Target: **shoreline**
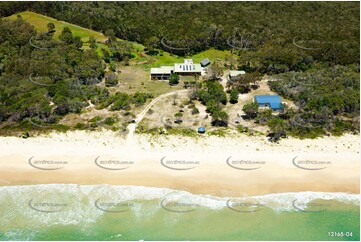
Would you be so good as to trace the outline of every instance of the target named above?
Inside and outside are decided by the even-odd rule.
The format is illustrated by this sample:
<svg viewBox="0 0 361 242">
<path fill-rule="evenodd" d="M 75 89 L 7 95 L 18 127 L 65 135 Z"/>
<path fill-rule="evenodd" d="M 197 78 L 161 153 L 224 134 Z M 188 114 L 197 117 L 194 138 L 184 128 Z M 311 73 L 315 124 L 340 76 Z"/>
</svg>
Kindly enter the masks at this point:
<svg viewBox="0 0 361 242">
<path fill-rule="evenodd" d="M 126 141 L 112 132 L 94 132 L 79 131 L 67 133 L 54 133 L 44 136 L 25 139 L 13 137 L 0 137 L 0 144 L 2 148 L 0 155 L 0 185 L 65 184 L 93 185 L 100 184 L 154 187 L 188 191 L 194 194 L 206 194 L 224 197 L 254 196 L 277 193 L 298 192 L 340 192 L 360 194 L 359 135 L 346 135 L 339 137 L 320 138 L 313 140 L 301 140 L 290 138 L 281 140 L 279 144 L 269 143 L 264 137 L 240 135 L 236 137 L 203 137 L 197 140 L 187 137 L 172 136 L 160 137 L 145 135 L 134 135 L 133 139 Z M 301 161 L 323 162 L 321 164 L 301 165 L 305 168 L 312 168 L 313 170 L 302 169 L 294 165 Z M 41 161 L 68 162 L 63 164 L 41 164 Z M 58 170 L 45 170 L 40 168 L 53 169 Z M 38 162 L 34 167 L 29 165 Z"/>
</svg>

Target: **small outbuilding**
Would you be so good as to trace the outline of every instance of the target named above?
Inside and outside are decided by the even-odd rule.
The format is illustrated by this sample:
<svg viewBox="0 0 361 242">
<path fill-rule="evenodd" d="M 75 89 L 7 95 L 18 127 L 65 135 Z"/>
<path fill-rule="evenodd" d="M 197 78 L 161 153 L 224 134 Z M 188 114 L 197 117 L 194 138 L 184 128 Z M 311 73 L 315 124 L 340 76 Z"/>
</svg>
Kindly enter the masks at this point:
<svg viewBox="0 0 361 242">
<path fill-rule="evenodd" d="M 207 58 L 204 59 L 200 62 L 201 66 L 201 67 L 205 67 L 209 65 L 210 64 L 210 60 Z"/>
<path fill-rule="evenodd" d="M 203 127 L 199 127 L 198 129 L 198 133 L 201 133 L 202 134 L 206 132 L 206 129 Z"/>
<path fill-rule="evenodd" d="M 246 72 L 242 70 L 231 70 L 228 76 L 228 79 L 231 81 L 237 80 L 240 75 L 242 75 L 246 74 Z"/>
<path fill-rule="evenodd" d="M 254 99 L 256 103 L 257 103 L 259 108 L 269 108 L 273 110 L 271 111 L 282 111 L 283 109 L 282 101 L 281 100 L 280 96 L 276 95 L 256 95 Z"/>
</svg>

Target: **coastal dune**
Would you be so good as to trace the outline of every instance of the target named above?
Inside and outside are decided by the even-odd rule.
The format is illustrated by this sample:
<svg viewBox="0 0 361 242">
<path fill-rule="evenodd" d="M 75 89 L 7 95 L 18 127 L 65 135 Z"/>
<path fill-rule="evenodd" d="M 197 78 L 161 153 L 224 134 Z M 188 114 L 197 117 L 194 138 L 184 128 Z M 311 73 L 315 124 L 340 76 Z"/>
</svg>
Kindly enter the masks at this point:
<svg viewBox="0 0 361 242">
<path fill-rule="evenodd" d="M 264 136 L 231 135 L 226 137 L 202 136 L 195 138 L 176 136 L 162 136 L 134 135 L 131 142 L 110 131 L 97 132 L 75 131 L 66 133 L 56 133 L 25 139 L 13 137 L 0 137 L 0 185 L 59 184 L 97 184 L 128 185 L 167 188 L 189 191 L 195 194 L 208 194 L 218 196 L 251 196 L 275 193 L 311 191 L 318 192 L 334 192 L 359 193 L 359 178 L 360 174 L 359 149 L 360 145 L 359 136 L 347 134 L 340 137 L 330 137 L 302 140 L 291 138 L 284 139 L 277 143 L 269 143 Z"/>
</svg>

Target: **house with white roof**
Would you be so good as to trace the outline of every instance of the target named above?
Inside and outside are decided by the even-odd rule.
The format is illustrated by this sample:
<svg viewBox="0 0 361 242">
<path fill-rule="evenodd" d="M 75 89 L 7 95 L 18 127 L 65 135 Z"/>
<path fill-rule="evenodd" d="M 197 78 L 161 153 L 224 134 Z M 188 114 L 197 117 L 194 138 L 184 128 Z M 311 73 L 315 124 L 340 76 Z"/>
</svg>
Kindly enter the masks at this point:
<svg viewBox="0 0 361 242">
<path fill-rule="evenodd" d="M 204 74 L 204 68 L 200 65 L 202 64 L 194 64 L 192 59 L 184 59 L 184 63 L 177 63 L 172 66 L 162 66 L 158 68 L 151 68 L 151 79 L 166 80 L 168 80 L 171 74 L 175 74 L 187 76 L 185 75 L 202 75 L 203 72 Z"/>
</svg>

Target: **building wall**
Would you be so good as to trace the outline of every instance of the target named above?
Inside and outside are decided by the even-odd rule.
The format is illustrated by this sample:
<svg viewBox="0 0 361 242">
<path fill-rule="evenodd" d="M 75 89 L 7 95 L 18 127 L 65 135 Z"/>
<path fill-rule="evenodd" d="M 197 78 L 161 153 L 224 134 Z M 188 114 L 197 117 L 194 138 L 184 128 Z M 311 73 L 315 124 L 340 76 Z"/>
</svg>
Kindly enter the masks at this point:
<svg viewBox="0 0 361 242">
<path fill-rule="evenodd" d="M 268 108 L 271 106 L 268 104 L 261 104 L 257 103 L 259 108 Z"/>
<path fill-rule="evenodd" d="M 154 80 L 168 80 L 170 78 L 170 74 L 151 74 L 151 79 Z"/>
<path fill-rule="evenodd" d="M 273 112 L 277 112 L 282 111 L 282 108 L 272 109 L 271 108 L 269 104 L 258 104 L 257 102 L 259 109 L 263 110 L 267 109 L 271 109 Z"/>
<path fill-rule="evenodd" d="M 177 74 L 181 76 L 188 76 L 201 75 L 201 72 L 175 72 L 175 74 Z"/>
</svg>

